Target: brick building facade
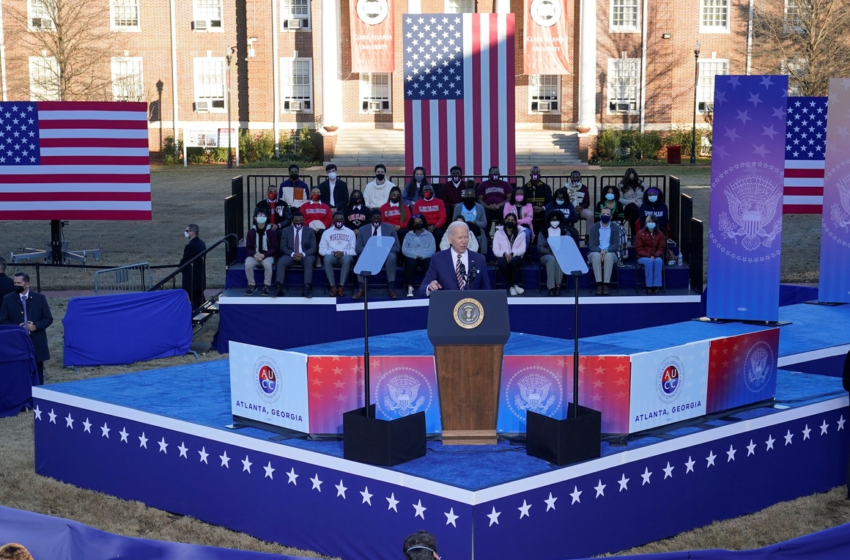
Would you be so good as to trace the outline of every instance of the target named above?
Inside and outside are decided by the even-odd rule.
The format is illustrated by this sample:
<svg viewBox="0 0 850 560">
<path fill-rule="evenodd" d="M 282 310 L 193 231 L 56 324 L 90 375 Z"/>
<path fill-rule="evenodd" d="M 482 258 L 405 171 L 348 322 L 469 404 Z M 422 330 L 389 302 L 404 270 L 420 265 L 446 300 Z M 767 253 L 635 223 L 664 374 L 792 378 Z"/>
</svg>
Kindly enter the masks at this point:
<svg viewBox="0 0 850 560">
<path fill-rule="evenodd" d="M 227 54 L 232 50 L 231 87 L 232 118 L 242 129 L 288 131 L 306 125 L 325 133 L 325 127 L 404 128 L 402 72 L 362 76 L 351 71 L 349 2 L 357 0 L 2 0 L 2 78 L 4 99 L 57 98 L 56 65 L 36 33 L 56 33 L 49 5 L 74 3 L 89 13 L 88 29 L 100 29 L 112 49 L 85 63 L 111 87 L 67 94 L 69 98 L 144 99 L 150 103 L 151 151 L 161 150 L 164 137 L 189 130 L 227 127 Z M 623 126 L 665 129 L 692 121 L 694 92 L 694 42 L 701 42 L 698 121 L 711 109 L 714 73 L 746 73 L 749 0 L 562 0 L 569 33 L 568 49 L 573 74 L 560 76 L 523 76 L 523 0 L 394 0 L 395 30 L 405 13 L 482 12 L 511 12 L 516 14 L 516 128 L 574 130 L 578 127 Z M 395 31 L 395 67 L 402 65 L 402 40 Z M 583 33 L 593 21 L 596 29 Z"/>
</svg>

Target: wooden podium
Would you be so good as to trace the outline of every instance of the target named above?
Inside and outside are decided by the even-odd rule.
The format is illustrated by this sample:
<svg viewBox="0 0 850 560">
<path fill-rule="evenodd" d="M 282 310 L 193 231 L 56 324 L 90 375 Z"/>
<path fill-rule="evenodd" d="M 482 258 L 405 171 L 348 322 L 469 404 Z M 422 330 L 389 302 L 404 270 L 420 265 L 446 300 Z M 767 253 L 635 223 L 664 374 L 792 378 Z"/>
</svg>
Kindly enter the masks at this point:
<svg viewBox="0 0 850 560">
<path fill-rule="evenodd" d="M 443 443 L 449 445 L 487 445 L 497 443 L 496 429 L 501 371 L 504 345 L 510 335 L 507 296 L 503 290 L 457 291 L 438 290 L 430 295 L 428 327 L 428 336 L 434 346 L 440 399 Z"/>
</svg>

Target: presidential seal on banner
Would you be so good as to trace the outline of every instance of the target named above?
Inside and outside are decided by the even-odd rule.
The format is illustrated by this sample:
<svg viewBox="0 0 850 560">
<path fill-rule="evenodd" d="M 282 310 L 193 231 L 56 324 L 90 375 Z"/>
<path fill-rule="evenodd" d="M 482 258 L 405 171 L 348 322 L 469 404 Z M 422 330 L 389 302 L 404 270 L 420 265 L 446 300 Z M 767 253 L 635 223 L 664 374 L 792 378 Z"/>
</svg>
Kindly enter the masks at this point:
<svg viewBox="0 0 850 560">
<path fill-rule="evenodd" d="M 359 18 L 365 23 L 369 25 L 378 25 L 386 19 L 389 13 L 389 6 L 387 0 L 358 0 L 356 9 Z"/>
<path fill-rule="evenodd" d="M 468 329 L 473 329 L 479 326 L 483 320 L 484 314 L 484 310 L 482 304 L 478 301 L 472 298 L 465 298 L 457 303 L 454 309 L 454 317 L 456 322 L 461 328 Z"/>
</svg>

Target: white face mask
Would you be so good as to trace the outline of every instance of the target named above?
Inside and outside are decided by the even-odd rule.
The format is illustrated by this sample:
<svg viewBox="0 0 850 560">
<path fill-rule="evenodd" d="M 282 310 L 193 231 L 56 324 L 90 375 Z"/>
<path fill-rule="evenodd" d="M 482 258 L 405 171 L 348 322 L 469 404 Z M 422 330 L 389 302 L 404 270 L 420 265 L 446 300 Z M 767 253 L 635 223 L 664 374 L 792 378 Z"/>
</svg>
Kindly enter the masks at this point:
<svg viewBox="0 0 850 560">
<path fill-rule="evenodd" d="M 337 172 L 335 171 L 330 171 L 328 174 L 328 178 L 332 180 L 336 179 L 337 175 Z"/>
<path fill-rule="evenodd" d="M 559 222 L 557 221 L 551 221 L 550 224 L 551 228 L 555 229 L 558 228 L 559 228 Z"/>
<path fill-rule="evenodd" d="M 184 237 L 187 238 L 189 237 L 189 233 L 188 231 L 184 231 Z"/>
<path fill-rule="evenodd" d="M 257 216 L 256 220 L 259 225 L 262 225 L 266 223 L 267 219 L 265 216 Z"/>
</svg>

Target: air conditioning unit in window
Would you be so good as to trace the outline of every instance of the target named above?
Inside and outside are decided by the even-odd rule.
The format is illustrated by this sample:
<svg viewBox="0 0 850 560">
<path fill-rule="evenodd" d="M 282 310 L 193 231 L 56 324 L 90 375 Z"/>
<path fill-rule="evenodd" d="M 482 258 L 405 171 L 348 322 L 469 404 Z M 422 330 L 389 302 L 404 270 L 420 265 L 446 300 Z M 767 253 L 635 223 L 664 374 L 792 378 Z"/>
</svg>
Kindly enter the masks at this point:
<svg viewBox="0 0 850 560">
<path fill-rule="evenodd" d="M 284 27 L 291 30 L 300 29 L 302 26 L 302 19 L 297 18 L 284 21 Z"/>
<path fill-rule="evenodd" d="M 538 110 L 541 112 L 549 112 L 551 109 L 551 104 L 548 102 L 539 102 L 538 105 Z"/>
<path fill-rule="evenodd" d="M 195 104 L 195 111 L 199 113 L 204 112 L 209 112 L 209 102 L 207 101 L 197 101 Z"/>
<path fill-rule="evenodd" d="M 52 30 L 54 27 L 52 20 L 48 18 L 32 18 L 31 23 L 32 21 L 32 27 L 36 29 L 48 30 Z"/>
<path fill-rule="evenodd" d="M 210 20 L 209 23 L 209 27 L 214 28 L 221 29 L 222 25 L 222 21 L 220 19 L 218 20 Z"/>
<path fill-rule="evenodd" d="M 225 107 L 225 103 L 224 99 L 221 99 L 217 100 L 213 100 L 212 103 L 212 109 L 224 109 Z"/>
<path fill-rule="evenodd" d="M 289 107 L 290 111 L 301 111 L 302 109 L 302 102 L 298 101 L 290 101 L 289 103 Z"/>
<path fill-rule="evenodd" d="M 379 102 L 369 102 L 368 105 L 368 110 L 373 111 L 380 111 L 381 109 L 381 103 Z"/>
<path fill-rule="evenodd" d="M 208 27 L 208 21 L 206 20 L 195 20 L 194 23 L 194 30 L 199 31 L 206 31 Z"/>
<path fill-rule="evenodd" d="M 713 103 L 709 102 L 699 102 L 698 106 L 698 110 L 701 112 L 709 112 L 713 111 Z"/>
<path fill-rule="evenodd" d="M 619 103 L 613 102 L 609 104 L 609 109 L 613 111 L 620 112 L 628 112 L 632 109 L 630 103 Z"/>
</svg>

